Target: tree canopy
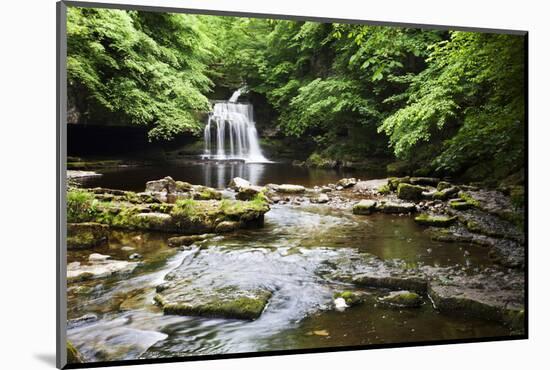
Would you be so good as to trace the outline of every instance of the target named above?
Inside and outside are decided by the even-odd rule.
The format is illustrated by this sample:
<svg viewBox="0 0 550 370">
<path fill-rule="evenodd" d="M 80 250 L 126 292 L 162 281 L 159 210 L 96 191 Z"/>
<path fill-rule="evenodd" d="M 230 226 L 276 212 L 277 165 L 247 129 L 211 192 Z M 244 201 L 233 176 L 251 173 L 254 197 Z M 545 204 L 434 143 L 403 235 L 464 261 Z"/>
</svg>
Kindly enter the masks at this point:
<svg viewBox="0 0 550 370">
<path fill-rule="evenodd" d="M 246 85 L 250 91 L 263 97 L 276 114 L 271 123 L 283 135 L 312 139 L 320 155 L 352 158 L 374 156 L 393 156 L 445 173 L 460 173 L 479 161 L 498 163 L 509 172 L 521 168 L 524 152 L 524 38 L 517 35 L 294 21 L 76 8 L 70 7 L 68 17 L 68 78 L 70 98 L 82 114 L 81 119 L 90 121 L 109 120 L 148 126 L 150 139 L 171 139 L 181 132 L 199 133 L 204 125 L 202 115 L 210 110 L 209 95 L 218 86 L 233 88 Z"/>
</svg>

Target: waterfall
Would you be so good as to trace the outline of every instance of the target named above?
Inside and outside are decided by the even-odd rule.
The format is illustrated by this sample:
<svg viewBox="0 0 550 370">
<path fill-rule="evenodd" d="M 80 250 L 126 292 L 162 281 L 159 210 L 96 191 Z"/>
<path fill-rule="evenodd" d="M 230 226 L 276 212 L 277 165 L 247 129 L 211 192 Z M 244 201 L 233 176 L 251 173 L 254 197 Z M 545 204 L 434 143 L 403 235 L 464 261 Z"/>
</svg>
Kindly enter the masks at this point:
<svg viewBox="0 0 550 370">
<path fill-rule="evenodd" d="M 226 160 L 237 159 L 255 163 L 268 162 L 270 161 L 263 156 L 260 146 L 257 132 L 253 118 L 253 108 L 251 104 L 236 103 L 242 92 L 242 88 L 233 93 L 231 97 L 228 101 L 216 102 L 213 107 L 213 111 L 209 114 L 207 123 L 204 130 L 204 139 L 205 145 L 203 158 L 208 159 Z M 215 132 L 215 154 L 212 147 L 214 139 L 212 136 L 213 129 Z"/>
</svg>

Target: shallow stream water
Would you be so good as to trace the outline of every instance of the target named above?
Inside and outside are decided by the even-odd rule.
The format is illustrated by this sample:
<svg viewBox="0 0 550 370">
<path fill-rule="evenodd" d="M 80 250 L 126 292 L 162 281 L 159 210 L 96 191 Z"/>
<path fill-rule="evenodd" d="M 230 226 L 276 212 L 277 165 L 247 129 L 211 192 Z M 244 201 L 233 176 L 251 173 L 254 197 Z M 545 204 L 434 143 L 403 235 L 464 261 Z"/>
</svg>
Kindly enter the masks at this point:
<svg viewBox="0 0 550 370">
<path fill-rule="evenodd" d="M 509 330 L 500 324 L 466 317 L 443 315 L 434 310 L 428 296 L 420 308 L 390 308 L 372 304 L 363 304 L 338 313 L 331 305 L 334 292 L 356 288 L 326 278 L 337 260 L 367 252 L 384 259 L 400 259 L 411 265 L 461 266 L 467 271 L 491 265 L 485 249 L 474 246 L 433 242 L 410 217 L 378 214 L 366 217 L 353 215 L 349 210 L 332 210 L 322 205 L 274 205 L 266 215 L 264 228 L 217 236 L 183 251 L 168 247 L 166 241 L 172 235 L 151 233 L 112 231 L 109 243 L 93 250 L 125 261 L 132 252 L 143 255 L 142 265 L 129 276 L 100 279 L 68 284 L 68 320 L 88 314 L 96 314 L 97 320 L 69 327 L 68 337 L 89 361 L 98 361 L 308 348 L 485 337 L 509 335 Z M 274 293 L 260 319 L 249 321 L 166 315 L 152 302 L 156 287 L 168 272 L 178 268 L 196 277 L 193 284 L 215 286 L 222 283 L 266 288 Z M 69 251 L 68 262 L 86 260 L 92 251 Z M 111 182 L 104 176 L 102 186 L 116 188 L 131 175 L 119 172 L 120 179 Z M 256 183 L 275 182 L 272 178 L 260 178 Z M 175 179 L 193 182 L 192 177 L 182 178 L 172 174 Z M 147 179 L 163 177 L 159 174 L 148 174 Z M 311 185 L 311 178 L 307 181 L 291 181 Z M 385 294 L 380 290 L 370 293 Z"/>
</svg>

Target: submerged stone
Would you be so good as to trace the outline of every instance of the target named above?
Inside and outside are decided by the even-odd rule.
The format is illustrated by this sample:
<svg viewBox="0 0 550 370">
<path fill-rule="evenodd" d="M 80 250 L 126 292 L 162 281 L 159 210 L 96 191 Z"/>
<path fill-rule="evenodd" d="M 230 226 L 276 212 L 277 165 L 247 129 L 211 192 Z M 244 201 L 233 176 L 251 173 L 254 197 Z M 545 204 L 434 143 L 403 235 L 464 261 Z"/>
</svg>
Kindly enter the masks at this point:
<svg viewBox="0 0 550 370">
<path fill-rule="evenodd" d="M 420 295 L 414 292 L 407 291 L 406 289 L 402 291 L 395 291 L 391 292 L 387 295 L 379 299 L 382 303 L 396 306 L 405 307 L 418 307 L 422 305 L 422 299 Z"/>
<path fill-rule="evenodd" d="M 187 235 L 175 237 L 172 237 L 168 239 L 168 244 L 170 247 L 189 246 L 196 242 L 205 240 L 210 235 L 206 234 L 201 234 L 203 235 Z"/>
<path fill-rule="evenodd" d="M 335 299 L 341 299 L 345 302 L 346 306 L 350 307 L 359 304 L 362 300 L 360 295 L 351 291 L 344 291 L 342 292 L 338 292 L 333 295 L 334 300 Z"/>
</svg>

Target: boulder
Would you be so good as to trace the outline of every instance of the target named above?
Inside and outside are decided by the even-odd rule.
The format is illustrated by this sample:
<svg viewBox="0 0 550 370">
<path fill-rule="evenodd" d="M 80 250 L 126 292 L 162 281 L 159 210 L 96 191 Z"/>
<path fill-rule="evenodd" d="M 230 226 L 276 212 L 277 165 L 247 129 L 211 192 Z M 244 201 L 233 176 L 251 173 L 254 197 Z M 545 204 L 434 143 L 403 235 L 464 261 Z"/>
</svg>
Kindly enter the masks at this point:
<svg viewBox="0 0 550 370">
<path fill-rule="evenodd" d="M 192 194 L 192 198 L 196 200 L 221 200 L 222 198 L 222 193 L 214 188 L 203 186 L 198 185 L 193 187 Z"/>
<path fill-rule="evenodd" d="M 344 188 L 348 188 L 353 186 L 357 184 L 357 179 L 353 178 L 342 178 L 344 179 L 340 179 L 337 183 L 338 186 L 342 186 Z"/>
<path fill-rule="evenodd" d="M 228 187 L 236 191 L 238 191 L 242 188 L 246 188 L 251 186 L 251 183 L 248 181 L 244 179 L 239 177 L 236 177 L 232 179 L 229 184 Z"/>
<path fill-rule="evenodd" d="M 176 192 L 177 188 L 176 181 L 172 177 L 168 176 L 160 180 L 148 181 L 146 184 L 146 191 L 149 192 L 168 193 L 172 193 Z"/>
<path fill-rule="evenodd" d="M 283 184 L 278 186 L 276 190 L 276 191 L 281 193 L 290 194 L 297 194 L 304 193 L 305 191 L 305 187 L 298 185 L 287 184 Z"/>
<path fill-rule="evenodd" d="M 414 292 L 412 292 L 405 290 L 400 291 L 394 291 L 385 296 L 380 298 L 379 300 L 381 303 L 393 306 L 406 307 L 418 307 L 422 305 L 422 299 L 420 295 Z"/>
<path fill-rule="evenodd" d="M 352 211 L 354 214 L 363 215 L 367 215 L 372 213 L 376 208 L 377 202 L 373 200 L 370 200 L 364 199 L 354 205 Z"/>
<path fill-rule="evenodd" d="M 423 187 L 406 183 L 400 183 L 397 188 L 397 194 L 398 198 L 406 200 L 418 200 L 422 199 L 422 194 L 426 189 Z"/>
<path fill-rule="evenodd" d="M 235 199 L 246 201 L 254 199 L 257 195 L 265 191 L 265 188 L 259 186 L 249 185 L 251 186 L 244 187 L 240 187 L 238 192 L 235 197 L 237 198 Z"/>
<path fill-rule="evenodd" d="M 313 203 L 321 204 L 329 202 L 330 199 L 326 193 L 321 193 L 312 197 L 311 197 L 310 201 Z"/>
</svg>

